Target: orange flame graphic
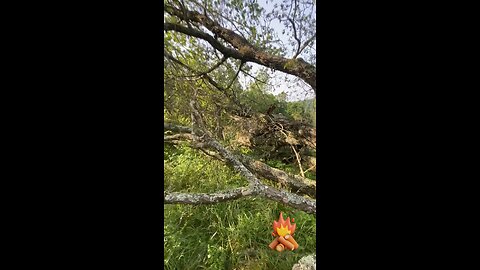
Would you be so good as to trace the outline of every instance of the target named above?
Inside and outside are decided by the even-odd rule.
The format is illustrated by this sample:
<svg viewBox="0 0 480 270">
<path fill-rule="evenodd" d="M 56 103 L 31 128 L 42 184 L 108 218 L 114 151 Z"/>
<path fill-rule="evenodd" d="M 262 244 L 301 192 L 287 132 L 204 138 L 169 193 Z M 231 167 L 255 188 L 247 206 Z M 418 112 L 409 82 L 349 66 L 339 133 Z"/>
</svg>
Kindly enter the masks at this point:
<svg viewBox="0 0 480 270">
<path fill-rule="evenodd" d="M 295 231 L 296 227 L 296 224 L 291 225 L 290 221 L 290 217 L 287 218 L 287 220 L 284 220 L 282 211 L 281 213 L 280 211 L 280 216 L 278 220 L 279 221 L 273 221 L 273 231 L 275 231 L 271 234 L 274 236 L 284 236 L 288 234 L 293 235 Z M 294 220 L 292 217 L 292 222 L 294 222 Z"/>
</svg>

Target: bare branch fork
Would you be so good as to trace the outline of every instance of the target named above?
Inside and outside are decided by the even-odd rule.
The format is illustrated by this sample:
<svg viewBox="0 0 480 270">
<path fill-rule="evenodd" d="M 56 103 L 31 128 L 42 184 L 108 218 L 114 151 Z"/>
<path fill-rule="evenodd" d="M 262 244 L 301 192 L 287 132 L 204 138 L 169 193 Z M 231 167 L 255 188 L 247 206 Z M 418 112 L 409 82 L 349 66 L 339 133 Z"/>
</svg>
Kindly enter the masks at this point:
<svg viewBox="0 0 480 270">
<path fill-rule="evenodd" d="M 238 71 L 237 73 L 231 84 L 226 88 L 225 88 L 221 86 L 210 76 L 207 74 L 209 73 L 220 66 L 229 57 L 223 57 L 222 60 L 207 71 L 203 72 L 199 72 L 194 69 L 183 63 L 165 50 L 164 49 L 164 53 L 166 57 L 175 63 L 189 70 L 195 74 L 194 77 L 202 78 L 204 79 L 213 86 L 225 95 L 228 99 L 232 100 L 235 104 L 241 107 L 241 105 L 234 92 L 232 96 L 229 95 L 227 91 L 233 83 L 233 82 L 236 78 L 238 75 Z"/>
<path fill-rule="evenodd" d="M 191 204 L 208 204 L 241 198 L 248 196 L 259 196 L 267 198 L 271 200 L 279 202 L 304 211 L 311 214 L 316 214 L 316 201 L 288 192 L 275 189 L 260 182 L 258 178 L 241 162 L 237 158 L 214 139 L 212 137 L 202 124 L 201 116 L 196 107 L 195 100 L 190 103 L 192 110 L 192 118 L 196 127 L 192 129 L 195 136 L 199 136 L 203 143 L 216 150 L 225 161 L 249 181 L 249 186 L 219 193 L 213 193 L 209 194 L 205 193 L 188 194 L 182 193 L 164 193 L 164 204 L 176 203 Z M 174 127 L 170 124 L 164 124 L 164 127 L 168 127 L 177 130 L 185 131 L 190 128 L 184 127 Z"/>
</svg>

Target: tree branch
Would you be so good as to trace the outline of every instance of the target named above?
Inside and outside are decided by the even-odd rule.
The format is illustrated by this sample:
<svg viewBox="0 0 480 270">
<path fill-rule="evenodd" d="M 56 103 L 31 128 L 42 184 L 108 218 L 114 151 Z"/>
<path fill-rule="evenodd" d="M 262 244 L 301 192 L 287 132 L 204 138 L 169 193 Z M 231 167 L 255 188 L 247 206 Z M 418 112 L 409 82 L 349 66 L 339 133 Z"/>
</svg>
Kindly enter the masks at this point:
<svg viewBox="0 0 480 270">
<path fill-rule="evenodd" d="M 227 87 L 226 89 L 229 89 L 233 84 L 237 78 L 241 70 L 243 65 L 244 65 L 244 62 L 242 61 L 236 73 L 230 83 Z"/>
<path fill-rule="evenodd" d="M 212 204 L 232 200 L 238 199 L 242 197 L 250 196 L 253 192 L 248 188 L 241 187 L 243 188 L 239 188 L 223 192 L 215 193 L 181 193 L 175 192 L 171 193 L 165 192 L 164 195 L 164 204 L 191 204 L 195 205 L 204 204 Z"/>
<path fill-rule="evenodd" d="M 165 5 L 165 11 L 171 15 L 181 19 L 193 21 L 199 23 L 204 26 L 213 33 L 217 35 L 232 45 L 235 49 L 225 47 L 210 35 L 198 30 L 187 28 L 177 24 L 169 23 L 164 23 L 164 30 L 167 31 L 173 30 L 192 36 L 206 40 L 210 44 L 225 55 L 248 62 L 252 62 L 299 77 L 312 87 L 316 93 L 316 71 L 314 66 L 300 59 L 289 59 L 269 54 L 256 48 L 252 45 L 243 37 L 237 34 L 233 31 L 225 28 L 216 22 L 204 15 L 194 11 L 182 11 L 170 5 Z"/>
<path fill-rule="evenodd" d="M 293 20 L 290 18 L 288 18 L 288 19 L 292 25 L 294 33 L 294 38 L 297 42 L 297 48 L 296 52 L 292 58 L 296 58 L 299 54 L 301 45 L 301 41 L 300 40 L 297 36 L 296 28 L 294 20 Z"/>
<path fill-rule="evenodd" d="M 308 39 L 298 51 L 297 54 L 292 58 L 296 58 L 314 39 L 315 41 L 316 36 L 316 32 L 310 39 Z"/>
<path fill-rule="evenodd" d="M 317 197 L 316 196 L 316 182 L 307 178 L 289 174 L 281 170 L 272 167 L 260 161 L 254 159 L 248 156 L 239 154 L 237 156 L 242 163 L 250 170 L 267 179 L 284 184 L 294 192 L 299 194 L 303 194 L 308 195 L 313 198 Z"/>
<path fill-rule="evenodd" d="M 191 131 L 193 130 L 189 127 L 182 126 L 165 122 L 164 123 L 164 130 L 168 130 L 176 132 L 189 133 L 193 132 Z"/>
<path fill-rule="evenodd" d="M 178 24 L 170 23 L 166 22 L 164 25 L 164 31 L 174 31 L 179 32 L 184 34 L 202 39 L 206 41 L 212 45 L 216 50 L 220 51 L 223 55 L 230 56 L 237 59 L 240 59 L 244 56 L 234 49 L 228 48 L 223 45 L 212 36 L 204 32 L 195 29 L 182 26 Z"/>
<path fill-rule="evenodd" d="M 227 93 L 227 89 L 226 89 L 221 86 L 206 73 L 210 72 L 211 71 L 205 72 L 199 72 L 194 69 L 183 63 L 179 60 L 166 51 L 164 49 L 164 53 L 166 57 L 176 63 L 196 74 L 192 76 L 198 76 L 204 79 L 213 86 L 220 91 L 229 99 L 239 106 L 240 106 L 240 104 L 238 100 L 235 96 L 231 96 Z M 218 65 L 218 66 L 222 63 L 225 61 L 221 61 Z M 212 70 L 214 69 L 213 67 Z"/>
<path fill-rule="evenodd" d="M 301 163 L 301 158 L 297 151 L 296 150 L 294 145 L 292 144 L 290 144 L 291 147 L 294 152 L 294 153 L 296 157 L 300 172 L 301 176 L 304 177 L 305 177 L 305 176 Z"/>
<path fill-rule="evenodd" d="M 172 193 L 164 192 L 164 204 L 191 204 L 195 205 L 208 204 L 213 204 L 226 201 L 239 199 L 240 198 L 255 195 L 255 192 L 250 188 L 238 188 L 233 190 L 217 193 L 182 193 L 174 192 Z M 313 200 L 309 200 L 294 194 L 283 191 L 280 191 L 264 185 L 264 191 L 259 194 L 261 196 L 277 202 L 283 203 L 297 209 L 302 210 L 310 214 L 316 214 L 316 202 Z"/>
<path fill-rule="evenodd" d="M 280 190 L 278 190 L 268 186 L 264 186 L 265 188 L 261 195 L 267 198 L 274 201 L 281 202 L 294 208 L 302 210 L 310 214 L 316 214 L 316 200 L 307 199 L 301 196 L 295 194 Z"/>
<path fill-rule="evenodd" d="M 223 58 L 216 64 L 208 70 L 199 74 L 199 75 L 203 75 L 211 72 L 217 68 L 229 58 L 227 56 L 223 56 Z"/>
</svg>

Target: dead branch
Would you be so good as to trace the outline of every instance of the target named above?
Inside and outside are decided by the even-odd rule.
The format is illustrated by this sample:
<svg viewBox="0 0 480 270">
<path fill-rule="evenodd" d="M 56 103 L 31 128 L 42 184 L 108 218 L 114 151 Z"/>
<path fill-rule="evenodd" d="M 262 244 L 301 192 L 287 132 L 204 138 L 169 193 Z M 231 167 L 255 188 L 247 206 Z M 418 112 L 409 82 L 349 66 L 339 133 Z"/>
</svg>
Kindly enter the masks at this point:
<svg viewBox="0 0 480 270">
<path fill-rule="evenodd" d="M 307 195 L 313 198 L 316 196 L 316 182 L 307 178 L 287 173 L 281 170 L 272 167 L 260 161 L 254 159 L 248 156 L 236 153 L 235 157 L 239 159 L 247 168 L 255 174 L 262 177 L 276 182 L 286 186 L 294 192 L 294 193 Z M 224 162 L 226 160 L 216 152 L 207 150 L 208 146 L 204 143 L 181 140 L 171 140 L 171 138 L 180 138 L 182 137 L 187 138 L 192 134 L 185 134 L 189 136 L 181 136 L 177 137 L 169 136 L 164 136 L 165 143 L 176 144 L 182 144 L 201 151 L 207 155 Z M 312 167 L 304 172 L 306 172 L 312 169 Z"/>
<path fill-rule="evenodd" d="M 164 130 L 168 130 L 176 132 L 189 133 L 193 132 L 191 131 L 193 130 L 189 127 L 182 126 L 165 122 L 164 123 Z"/>
<path fill-rule="evenodd" d="M 245 155 L 236 153 L 235 157 L 241 161 L 248 169 L 267 179 L 282 183 L 295 190 L 303 190 L 302 194 L 306 194 L 315 197 L 316 182 L 310 179 L 296 175 L 290 174 L 278 169 L 272 167 L 262 162 Z M 191 128 L 188 127 L 164 123 L 164 129 L 176 132 L 186 132 L 191 133 Z M 193 148 L 201 148 L 205 149 L 209 146 L 204 143 L 198 143 L 192 144 L 191 142 L 189 146 Z M 191 134 L 186 135 L 181 135 L 178 137 L 164 136 L 164 140 L 169 140 L 166 138 L 178 138 L 183 136 L 186 139 L 192 139 Z M 305 172 L 314 168 L 315 166 L 308 168 Z"/>
<path fill-rule="evenodd" d="M 298 195 L 289 192 L 278 190 L 261 183 L 258 179 L 238 158 L 223 147 L 223 146 L 210 136 L 204 133 L 202 137 L 203 142 L 210 147 L 216 150 L 226 161 L 230 165 L 250 182 L 248 189 L 242 189 L 243 193 L 238 191 L 234 192 L 210 194 L 192 194 L 192 195 L 180 193 L 176 194 L 173 198 L 168 196 L 169 202 L 174 203 L 176 197 L 180 203 L 198 204 L 218 202 L 252 195 L 253 196 L 261 196 L 285 204 L 312 214 L 316 214 L 316 207 L 315 200 L 308 199 Z M 164 128 L 167 129 L 185 130 L 186 127 L 177 128 L 164 124 Z M 191 108 L 195 111 L 195 106 Z"/>
<path fill-rule="evenodd" d="M 181 193 L 175 192 L 171 193 L 165 192 L 164 195 L 164 204 L 191 204 L 195 205 L 204 204 L 212 204 L 226 201 L 231 200 L 239 199 L 239 198 L 251 195 L 252 191 L 248 188 L 239 188 L 231 190 L 217 193 Z"/>
<path fill-rule="evenodd" d="M 305 176 L 301 163 L 301 158 L 299 154 L 296 150 L 294 145 L 290 144 L 291 147 L 294 152 L 294 153 L 296 157 L 300 172 L 301 176 L 304 177 L 305 177 Z"/>
<path fill-rule="evenodd" d="M 290 142 L 289 137 L 284 131 L 285 130 L 282 124 L 274 122 L 274 121 L 270 116 L 269 118 L 273 123 L 279 127 L 279 130 L 286 138 L 285 142 L 289 143 L 295 155 L 299 168 L 300 172 L 302 177 L 306 177 L 305 176 L 301 163 L 301 158 L 299 154 L 296 150 L 294 145 Z"/>
<path fill-rule="evenodd" d="M 263 162 L 259 161 L 247 156 L 241 154 L 237 156 L 245 166 L 249 169 L 253 171 L 257 174 L 267 179 L 284 184 L 294 192 L 299 194 L 303 194 L 308 195 L 314 199 L 316 195 L 316 182 L 307 178 L 289 174 L 281 170 L 271 167 Z"/>
</svg>

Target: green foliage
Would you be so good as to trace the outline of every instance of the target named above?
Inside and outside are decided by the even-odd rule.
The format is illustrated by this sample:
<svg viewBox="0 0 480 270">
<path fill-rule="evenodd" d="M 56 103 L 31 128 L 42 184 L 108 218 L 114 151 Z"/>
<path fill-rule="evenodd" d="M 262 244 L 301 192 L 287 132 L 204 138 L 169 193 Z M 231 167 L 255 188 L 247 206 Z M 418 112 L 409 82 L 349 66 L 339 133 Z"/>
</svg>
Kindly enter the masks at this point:
<svg viewBox="0 0 480 270">
<path fill-rule="evenodd" d="M 315 252 L 316 238 L 315 217 L 273 201 L 260 198 L 246 198 L 212 205 L 165 205 L 164 228 L 164 255 L 165 269 L 279 269 L 290 269 L 302 257 Z M 185 147 L 172 147 L 167 145 L 165 149 L 164 163 L 165 167 L 165 187 L 166 191 L 189 192 L 216 192 L 234 187 L 247 186 L 247 182 L 223 163 L 213 159 L 208 159 L 202 154 Z M 273 220 L 278 220 L 280 211 L 284 212 L 284 217 L 294 217 L 297 225 L 295 237 L 300 246 L 298 250 L 292 251 L 277 252 L 269 249 L 268 245 L 274 238 L 270 235 Z"/>
<path fill-rule="evenodd" d="M 297 173 L 298 171 L 298 170 L 294 165 L 290 164 L 286 164 L 281 161 L 277 160 L 268 160 L 267 159 L 266 164 L 270 166 L 284 171 L 290 173 Z"/>
<path fill-rule="evenodd" d="M 255 112 L 266 113 L 269 108 L 275 104 L 275 108 L 272 113 L 279 113 L 291 120 L 304 121 L 310 124 L 315 124 L 315 116 L 316 106 L 315 99 L 291 102 L 287 101 L 287 95 L 284 91 L 275 96 L 269 92 L 268 85 L 269 75 L 265 70 L 261 70 L 255 75 L 258 80 L 250 83 L 245 91 L 241 92 L 239 99 L 241 103 L 248 107 Z"/>
<path fill-rule="evenodd" d="M 307 100 L 292 102 L 288 102 L 286 105 L 286 115 L 290 116 L 293 119 L 298 121 L 303 120 L 311 124 L 315 124 L 315 114 L 316 108 L 315 103 L 315 99 L 309 99 L 311 100 Z"/>
</svg>

